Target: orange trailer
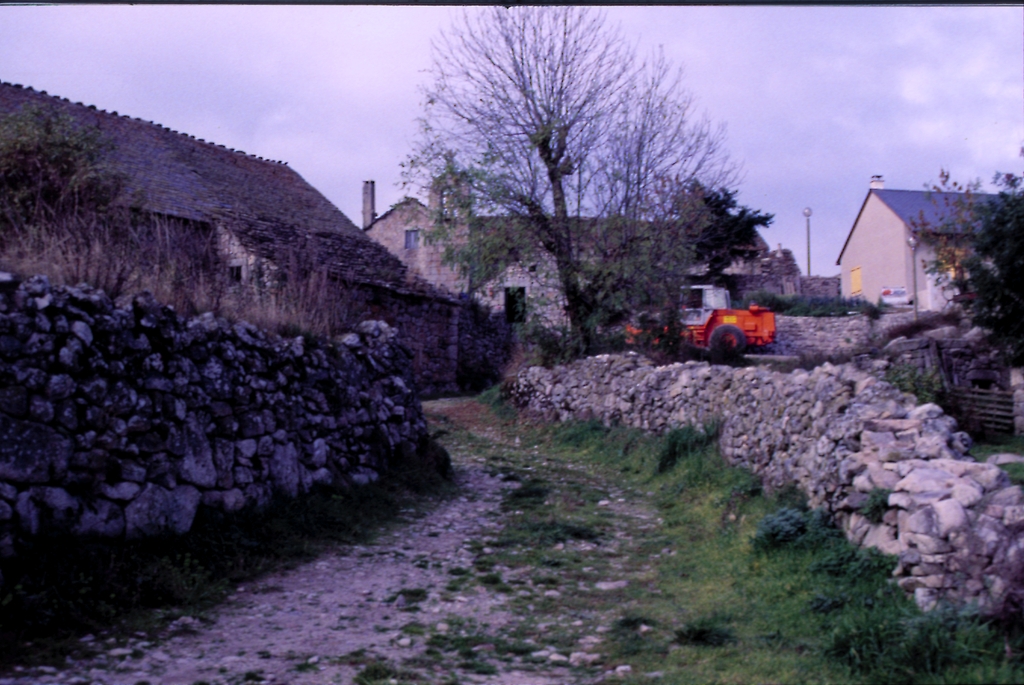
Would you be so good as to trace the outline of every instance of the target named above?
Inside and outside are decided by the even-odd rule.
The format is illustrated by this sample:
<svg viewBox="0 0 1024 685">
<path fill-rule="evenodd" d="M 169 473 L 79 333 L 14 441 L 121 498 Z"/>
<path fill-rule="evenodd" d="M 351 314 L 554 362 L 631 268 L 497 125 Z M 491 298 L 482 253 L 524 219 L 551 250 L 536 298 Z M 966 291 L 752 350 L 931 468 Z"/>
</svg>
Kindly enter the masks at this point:
<svg viewBox="0 0 1024 685">
<path fill-rule="evenodd" d="M 746 310 L 732 309 L 729 292 L 723 288 L 702 285 L 683 288 L 681 307 L 681 322 L 685 327 L 682 334 L 688 342 L 698 347 L 726 349 L 741 353 L 748 347 L 760 347 L 774 342 L 776 330 L 775 315 L 769 309 L 753 304 Z M 641 331 L 629 325 L 627 331 L 631 343 Z"/>
</svg>

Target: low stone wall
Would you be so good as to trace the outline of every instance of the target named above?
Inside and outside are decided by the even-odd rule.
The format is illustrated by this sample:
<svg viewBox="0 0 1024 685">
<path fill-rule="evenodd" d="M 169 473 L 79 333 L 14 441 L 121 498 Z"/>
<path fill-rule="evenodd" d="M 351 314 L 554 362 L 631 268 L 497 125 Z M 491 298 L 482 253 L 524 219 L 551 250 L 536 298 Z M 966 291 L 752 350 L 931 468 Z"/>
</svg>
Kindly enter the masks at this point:
<svg viewBox="0 0 1024 685">
<path fill-rule="evenodd" d="M 721 422 L 721 453 L 729 463 L 751 469 L 771 489 L 794 483 L 807 495 L 811 506 L 828 509 L 852 542 L 899 556 L 896 580 L 925 609 L 942 600 L 977 603 L 982 611 L 993 612 L 1024 596 L 1024 494 L 997 465 L 973 461 L 967 454 L 972 442 L 936 404 L 916 405 L 915 399 L 853 365 L 822 365 L 813 370 L 781 374 L 761 368 L 729 368 L 691 362 L 658 367 L 636 354 L 596 357 L 553 369 L 534 367 L 521 371 L 509 389 L 513 402 L 528 414 L 550 421 L 595 420 L 658 432 L 686 424 L 702 425 L 712 420 Z M 858 511 L 875 488 L 890 489 L 889 508 L 880 523 L 872 523 Z"/>
<path fill-rule="evenodd" d="M 410 372 L 410 355 L 386 324 L 368 320 L 334 344 L 268 336 L 245 323 L 232 324 L 209 314 L 187 320 L 143 294 L 127 308 L 117 308 L 103 292 L 85 288 L 51 287 L 44 277 L 35 277 L 18 286 L 0 284 L 0 560 L 16 555 L 26 537 L 52 533 L 125 540 L 188 531 L 200 506 L 230 511 L 267 503 L 276 492 L 293 498 L 319 483 L 351 486 L 374 481 L 398 463 L 415 460 L 425 441 L 426 426 Z"/>
<path fill-rule="evenodd" d="M 858 314 L 838 317 L 801 317 L 776 314 L 776 342 L 767 349 L 768 353 L 789 355 L 804 354 L 831 357 L 853 353 L 880 342 L 885 333 L 890 329 L 913 321 L 913 312 L 890 312 L 882 315 L 876 322 L 866 316 Z"/>
</svg>

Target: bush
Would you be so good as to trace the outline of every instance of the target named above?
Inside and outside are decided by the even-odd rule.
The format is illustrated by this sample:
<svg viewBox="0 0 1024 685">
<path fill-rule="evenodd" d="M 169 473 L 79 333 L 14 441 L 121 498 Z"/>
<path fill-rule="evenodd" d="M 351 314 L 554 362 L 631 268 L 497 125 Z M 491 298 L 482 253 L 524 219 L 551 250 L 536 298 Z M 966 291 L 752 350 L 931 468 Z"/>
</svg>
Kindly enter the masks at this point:
<svg viewBox="0 0 1024 685">
<path fill-rule="evenodd" d="M 906 363 L 898 363 L 890 366 L 885 373 L 885 380 L 903 392 L 914 395 L 917 399 L 919 404 L 930 403 L 942 404 L 947 400 L 942 379 L 939 373 L 933 370 L 926 373 L 919 370 L 916 366 Z"/>
<path fill-rule="evenodd" d="M 798 541 L 806 532 L 807 528 L 805 514 L 797 509 L 789 508 L 784 508 L 774 513 L 764 517 L 759 523 L 753 541 L 754 548 L 760 550 L 767 550 L 783 546 Z"/>
<path fill-rule="evenodd" d="M 877 524 L 882 522 L 882 518 L 889 509 L 888 498 L 891 493 L 891 490 L 880 488 L 874 488 L 868 495 L 868 499 L 860 506 L 860 513 L 873 523 Z"/>
<path fill-rule="evenodd" d="M 693 486 L 703 484 L 709 481 L 714 473 L 722 472 L 723 466 L 720 457 L 713 448 L 719 433 L 718 423 L 708 423 L 699 429 L 691 425 L 671 430 L 664 438 L 656 469 L 656 473 L 666 473 L 681 464 L 685 471 L 681 480 L 684 486 Z"/>
<path fill-rule="evenodd" d="M 941 607 L 922 615 L 913 608 L 892 605 L 877 609 L 849 612 L 840 618 L 826 639 L 825 654 L 847 665 L 855 673 L 874 682 L 909 683 L 940 679 L 952 668 L 977 664 L 999 657 L 1003 647 L 997 634 L 972 614 L 961 612 L 949 607 Z"/>
<path fill-rule="evenodd" d="M 842 539 L 842 535 L 834 526 L 830 516 L 825 510 L 819 509 L 807 512 L 791 507 L 785 507 L 764 517 L 759 523 L 752 541 L 754 549 L 760 551 L 767 551 L 787 546 L 796 546 L 804 548 L 811 548 Z"/>
<path fill-rule="evenodd" d="M 758 291 L 747 296 L 735 306 L 740 309 L 747 309 L 750 305 L 755 303 L 776 313 L 791 316 L 829 317 L 856 314 L 863 314 L 874 320 L 880 317 L 884 307 L 865 302 L 860 299 L 851 299 L 839 297 L 813 297 L 798 295 L 782 295 L 765 291 Z"/>
</svg>

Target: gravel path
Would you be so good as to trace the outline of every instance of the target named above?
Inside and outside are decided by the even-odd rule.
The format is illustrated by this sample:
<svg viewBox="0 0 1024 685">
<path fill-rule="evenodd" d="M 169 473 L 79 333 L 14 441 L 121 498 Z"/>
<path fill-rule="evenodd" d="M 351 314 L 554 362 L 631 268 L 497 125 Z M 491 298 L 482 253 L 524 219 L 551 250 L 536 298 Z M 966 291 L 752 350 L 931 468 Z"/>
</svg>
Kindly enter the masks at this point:
<svg viewBox="0 0 1024 685">
<path fill-rule="evenodd" d="M 502 495 L 519 485 L 507 470 L 497 470 L 484 458 L 451 445 L 459 493 L 453 499 L 421 502 L 384 530 L 373 544 L 341 547 L 297 568 L 269 575 L 237 589 L 227 601 L 202 618 L 181 617 L 156 639 L 141 636 L 104 643 L 87 635 L 83 644 L 95 653 L 62 669 L 17 667 L 0 680 L 0 685 L 54 684 L 151 685 L 240 685 L 244 683 L 352 683 L 360 672 L 365 683 L 492 683 L 496 685 L 555 685 L 626 674 L 628 667 L 602 663 L 601 646 L 610 618 L 571 621 L 557 600 L 565 593 L 535 585 L 530 578 L 535 568 L 486 565 L 499 573 L 502 582 L 451 584 L 495 552 L 490 546 L 503 527 Z M 574 591 L 613 595 L 629 585 L 622 561 L 615 559 L 630 536 L 620 530 L 616 541 L 601 548 L 578 540 L 566 544 L 578 553 L 597 555 L 618 576 L 597 575 L 590 584 L 580 581 Z M 542 637 L 548 625 L 569 629 L 576 643 L 571 649 L 544 644 Z M 649 528 L 649 513 L 605 500 L 601 505 Z M 476 411 L 463 400 L 429 403 L 434 412 Z M 503 436 L 478 425 L 477 435 L 499 442 Z M 536 629 L 524 634 L 526 624 Z"/>
</svg>

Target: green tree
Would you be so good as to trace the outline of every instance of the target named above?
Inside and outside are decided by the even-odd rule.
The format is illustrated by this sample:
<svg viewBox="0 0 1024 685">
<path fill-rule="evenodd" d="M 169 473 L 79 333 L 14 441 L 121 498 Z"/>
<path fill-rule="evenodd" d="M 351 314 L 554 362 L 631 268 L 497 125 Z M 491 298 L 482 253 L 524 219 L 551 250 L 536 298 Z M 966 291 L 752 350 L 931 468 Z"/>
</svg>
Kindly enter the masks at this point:
<svg viewBox="0 0 1024 685">
<path fill-rule="evenodd" d="M 968 286 L 966 261 L 972 253 L 976 234 L 980 225 L 979 212 L 984 204 L 979 193 L 981 186 L 980 180 L 964 184 L 951 180 L 949 171 L 941 168 L 938 183 L 925 187 L 935 209 L 928 213 L 922 211 L 910 223 L 912 229 L 923 242 L 934 249 L 935 258 L 925 263 L 925 271 L 934 276 L 938 285 L 945 290 L 961 293 L 966 293 Z"/>
<path fill-rule="evenodd" d="M 698 186 L 693 191 L 699 199 L 699 204 L 704 213 L 703 220 L 696 223 L 697 232 L 692 241 L 696 260 L 706 266 L 705 277 L 712 282 L 719 282 L 724 271 L 735 259 L 751 259 L 756 253 L 757 232 L 759 227 L 768 227 L 774 219 L 773 214 L 765 214 L 738 204 L 735 198 L 736 190 L 720 189 L 706 191 Z"/>
<path fill-rule="evenodd" d="M 1024 178 L 1010 174 L 995 177 L 1002 190 L 994 201 L 981 207 L 981 229 L 974 236 L 974 253 L 965 260 L 965 267 L 969 277 L 968 285 L 973 294 L 971 308 L 975 323 L 991 330 L 995 339 L 1006 345 L 1012 365 L 1024 365 L 1024 280 L 1021 276 L 1024 272 Z"/>
<path fill-rule="evenodd" d="M 81 126 L 68 115 L 55 109 L 33 106 L 0 118 L 0 221 L 7 228 L 2 233 L 21 230 L 104 213 L 122 189 L 122 178 L 104 164 L 103 157 L 111 148 L 97 128 Z"/>
<path fill-rule="evenodd" d="M 425 89 L 426 111 L 421 121 L 423 136 L 405 164 L 405 182 L 431 190 L 439 213 L 432 239 L 449 245 L 448 256 L 477 286 L 515 262 L 545 270 L 562 295 L 573 342 L 583 354 L 593 348 L 598 330 L 625 317 L 635 302 L 663 300 L 677 291 L 695 254 L 690 239 L 706 216 L 691 190 L 695 182 L 706 188 L 727 188 L 736 175 L 722 148 L 723 130 L 695 112 L 694 98 L 683 89 L 680 72 L 672 70 L 659 53 L 642 61 L 617 31 L 605 27 L 603 15 L 585 7 L 494 7 L 465 13 L 434 45 L 433 83 Z"/>
</svg>

